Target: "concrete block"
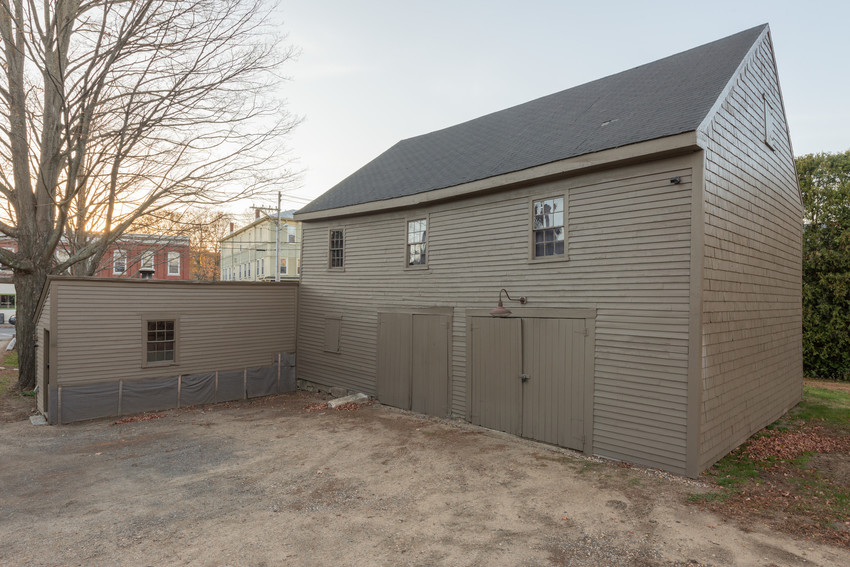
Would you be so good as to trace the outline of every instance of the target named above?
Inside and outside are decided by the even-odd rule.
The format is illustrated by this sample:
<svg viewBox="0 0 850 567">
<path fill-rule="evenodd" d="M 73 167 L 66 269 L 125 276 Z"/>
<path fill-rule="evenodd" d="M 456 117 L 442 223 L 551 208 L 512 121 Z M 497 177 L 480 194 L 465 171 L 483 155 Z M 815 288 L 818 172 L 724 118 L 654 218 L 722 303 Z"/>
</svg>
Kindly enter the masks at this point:
<svg viewBox="0 0 850 567">
<path fill-rule="evenodd" d="M 368 396 L 362 393 L 358 393 L 353 395 L 337 398 L 328 402 L 328 406 L 330 409 L 334 409 L 341 405 L 348 403 L 355 403 L 360 404 L 364 403 L 369 400 Z"/>
<path fill-rule="evenodd" d="M 330 394 L 336 398 L 339 398 L 347 395 L 349 391 L 345 388 L 337 387 L 331 387 L 330 390 Z"/>
<path fill-rule="evenodd" d="M 37 415 L 30 416 L 30 421 L 32 425 L 47 425 L 48 423 L 44 416 L 39 414 Z"/>
</svg>

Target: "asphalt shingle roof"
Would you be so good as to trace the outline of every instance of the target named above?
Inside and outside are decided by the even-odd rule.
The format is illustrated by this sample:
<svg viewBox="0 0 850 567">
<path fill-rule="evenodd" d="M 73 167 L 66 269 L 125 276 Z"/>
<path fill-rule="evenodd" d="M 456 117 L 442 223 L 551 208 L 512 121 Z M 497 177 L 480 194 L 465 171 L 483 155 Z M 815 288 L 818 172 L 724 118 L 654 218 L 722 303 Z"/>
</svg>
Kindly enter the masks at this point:
<svg viewBox="0 0 850 567">
<path fill-rule="evenodd" d="M 765 24 L 675 55 L 450 127 L 399 142 L 300 210 L 304 213 L 384 200 L 436 190 L 590 153 L 696 130 L 707 115 L 747 53 L 765 28 Z"/>
</svg>

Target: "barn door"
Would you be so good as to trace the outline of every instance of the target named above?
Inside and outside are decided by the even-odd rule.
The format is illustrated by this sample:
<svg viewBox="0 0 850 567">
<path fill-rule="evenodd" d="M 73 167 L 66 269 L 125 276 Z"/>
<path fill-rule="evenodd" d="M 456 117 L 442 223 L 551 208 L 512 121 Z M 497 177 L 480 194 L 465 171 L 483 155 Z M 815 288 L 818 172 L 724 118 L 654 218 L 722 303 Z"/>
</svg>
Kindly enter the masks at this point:
<svg viewBox="0 0 850 567">
<path fill-rule="evenodd" d="M 474 317 L 472 322 L 473 391 L 471 397 L 471 421 L 475 424 L 517 435 L 521 434 L 522 364 L 522 320 L 514 318 L 488 318 Z"/>
<path fill-rule="evenodd" d="M 523 319 L 523 373 L 525 377 L 522 395 L 523 437 L 572 448 L 582 448 L 583 422 L 583 401 L 584 319 Z"/>
<path fill-rule="evenodd" d="M 377 398 L 381 403 L 430 415 L 444 416 L 448 414 L 449 340 L 450 316 L 445 314 L 393 313 L 379 313 L 377 364 Z"/>
<path fill-rule="evenodd" d="M 411 315 L 403 313 L 379 313 L 378 345 L 377 356 L 377 398 L 381 403 L 404 409 L 410 409 L 410 378 L 412 336 Z"/>
<path fill-rule="evenodd" d="M 537 440 L 580 450 L 584 450 L 584 401 L 585 321 L 581 319 L 533 318 L 495 318 L 473 317 L 471 344 L 472 367 L 470 419 L 472 423 Z"/>
</svg>

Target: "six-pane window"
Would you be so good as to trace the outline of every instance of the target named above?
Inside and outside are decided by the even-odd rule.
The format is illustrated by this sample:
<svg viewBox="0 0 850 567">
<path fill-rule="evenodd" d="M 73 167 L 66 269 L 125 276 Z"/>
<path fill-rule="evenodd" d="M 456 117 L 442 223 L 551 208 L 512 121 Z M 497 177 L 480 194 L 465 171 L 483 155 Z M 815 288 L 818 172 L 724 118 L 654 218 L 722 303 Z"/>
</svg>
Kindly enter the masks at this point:
<svg viewBox="0 0 850 567">
<path fill-rule="evenodd" d="M 407 231 L 407 266 L 417 266 L 426 265 L 427 261 L 426 250 L 426 243 L 427 223 L 427 219 L 418 219 L 420 220 L 409 221 Z"/>
<path fill-rule="evenodd" d="M 163 362 L 173 362 L 175 359 L 175 320 L 152 320 L 147 322 L 147 336 L 146 359 L 148 363 Z"/>
<path fill-rule="evenodd" d="M 330 235 L 329 250 L 330 254 L 329 261 L 329 266 L 332 268 L 342 268 L 344 265 L 344 230 L 331 230 Z"/>
<path fill-rule="evenodd" d="M 533 213 L 532 229 L 533 235 L 534 257 L 538 258 L 564 255 L 565 228 L 564 205 L 564 197 L 558 197 L 533 201 L 532 205 Z"/>
</svg>

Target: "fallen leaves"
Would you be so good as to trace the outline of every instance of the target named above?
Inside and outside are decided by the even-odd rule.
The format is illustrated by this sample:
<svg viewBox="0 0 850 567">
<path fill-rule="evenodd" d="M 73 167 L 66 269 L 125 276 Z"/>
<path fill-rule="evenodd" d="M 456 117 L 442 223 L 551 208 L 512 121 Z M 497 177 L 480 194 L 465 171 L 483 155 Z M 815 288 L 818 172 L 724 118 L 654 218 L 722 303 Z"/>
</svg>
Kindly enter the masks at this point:
<svg viewBox="0 0 850 567">
<path fill-rule="evenodd" d="M 845 452 L 850 451 L 850 439 L 827 435 L 821 427 L 813 426 L 802 430 L 771 433 L 753 440 L 743 451 L 754 461 L 764 461 L 770 459 L 774 459 L 778 461 L 787 461 L 792 460 L 807 452 L 818 453 Z"/>
<path fill-rule="evenodd" d="M 119 425 L 128 423 L 146 421 L 158 419 L 165 417 L 168 414 L 162 413 L 155 414 L 146 414 L 135 416 L 128 417 L 120 419 L 110 424 L 111 425 Z"/>
</svg>

